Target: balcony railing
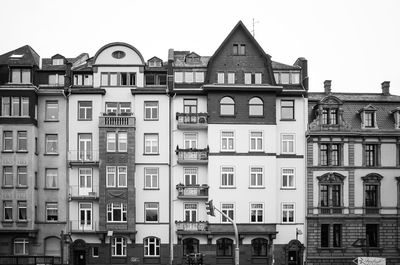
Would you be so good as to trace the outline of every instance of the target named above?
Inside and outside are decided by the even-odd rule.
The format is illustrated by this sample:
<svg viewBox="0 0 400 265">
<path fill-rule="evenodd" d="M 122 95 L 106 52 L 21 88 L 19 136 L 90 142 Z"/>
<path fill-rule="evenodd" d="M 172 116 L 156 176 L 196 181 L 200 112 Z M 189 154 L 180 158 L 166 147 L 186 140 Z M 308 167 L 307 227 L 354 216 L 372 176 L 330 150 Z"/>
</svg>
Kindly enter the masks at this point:
<svg viewBox="0 0 400 265">
<path fill-rule="evenodd" d="M 80 200 L 85 199 L 89 200 L 98 199 L 99 197 L 99 186 L 97 185 L 90 187 L 81 187 L 77 185 L 70 185 L 69 190 L 69 195 L 70 199 L 78 199 Z"/>
<path fill-rule="evenodd" d="M 68 160 L 71 166 L 72 165 L 93 164 L 98 164 L 99 162 L 99 151 L 97 150 L 72 150 L 68 151 Z"/>
<path fill-rule="evenodd" d="M 185 198 L 183 199 L 192 198 L 196 198 L 200 199 L 202 198 L 206 199 L 208 198 L 208 194 L 209 186 L 205 184 L 201 185 L 192 185 L 186 186 L 182 184 L 178 184 L 177 183 L 176 188 L 178 191 L 178 198 Z"/>
<path fill-rule="evenodd" d="M 176 152 L 178 156 L 178 163 L 182 164 L 195 163 L 203 164 L 204 163 L 208 163 L 208 160 L 209 148 L 201 149 L 180 149 L 178 145 Z"/>
<path fill-rule="evenodd" d="M 178 129 L 207 129 L 208 123 L 207 118 L 208 120 L 208 114 L 206 113 L 176 113 L 176 119 L 178 122 Z"/>
<path fill-rule="evenodd" d="M 112 112 L 110 113 L 104 113 L 102 114 L 104 115 L 99 117 L 99 127 L 134 127 L 135 125 L 135 119 L 132 113 L 121 113 L 117 114 L 117 113 Z"/>
<path fill-rule="evenodd" d="M 343 207 L 320 207 L 319 209 L 319 213 L 322 214 L 342 214 L 343 212 Z"/>
<path fill-rule="evenodd" d="M 204 221 L 195 222 L 177 221 L 175 221 L 177 231 L 207 231 L 208 229 L 208 222 Z"/>
<path fill-rule="evenodd" d="M 380 214 L 380 207 L 364 207 L 364 213 L 367 214 Z"/>
<path fill-rule="evenodd" d="M 82 220 L 72 220 L 70 221 L 69 222 L 69 231 L 74 232 L 93 232 L 98 231 L 98 222 L 94 221 Z"/>
</svg>

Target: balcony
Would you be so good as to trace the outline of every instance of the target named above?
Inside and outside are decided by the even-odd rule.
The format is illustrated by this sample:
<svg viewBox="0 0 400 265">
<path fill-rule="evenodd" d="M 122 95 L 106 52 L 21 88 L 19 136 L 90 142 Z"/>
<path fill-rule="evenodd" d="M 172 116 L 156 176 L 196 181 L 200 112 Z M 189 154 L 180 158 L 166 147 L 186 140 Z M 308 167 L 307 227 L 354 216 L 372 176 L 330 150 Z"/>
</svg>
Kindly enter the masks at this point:
<svg viewBox="0 0 400 265">
<path fill-rule="evenodd" d="M 90 166 L 98 166 L 99 164 L 99 152 L 98 150 L 92 151 L 94 150 L 71 150 L 69 151 L 68 152 L 68 161 L 70 166 L 81 166 L 85 165 Z"/>
<path fill-rule="evenodd" d="M 178 122 L 177 128 L 183 130 L 206 130 L 208 126 L 207 120 L 208 118 L 208 114 L 206 113 L 176 113 L 176 119 Z"/>
<path fill-rule="evenodd" d="M 197 232 L 204 232 L 208 231 L 208 222 L 204 221 L 195 222 L 177 221 L 175 221 L 176 229 L 178 231 Z"/>
<path fill-rule="evenodd" d="M 121 113 L 117 114 L 117 113 L 112 112 L 110 113 L 104 113 L 102 114 L 104 115 L 99 117 L 99 127 L 134 127 L 135 125 L 135 118 L 132 113 Z"/>
<path fill-rule="evenodd" d="M 94 232 L 99 231 L 98 224 L 99 226 L 99 223 L 95 221 L 79 220 L 72 220 L 70 221 L 69 222 L 69 231 L 71 231 L 73 233 L 81 233 Z"/>
<path fill-rule="evenodd" d="M 336 214 L 343 214 L 343 207 L 319 207 L 319 214 L 325 214 L 329 215 Z"/>
<path fill-rule="evenodd" d="M 364 214 L 380 214 L 380 207 L 364 207 Z"/>
<path fill-rule="evenodd" d="M 199 185 L 194 185 L 186 186 L 182 184 L 178 184 L 177 183 L 176 188 L 178 191 L 178 198 L 181 199 L 208 199 L 208 193 L 209 187 L 207 184 Z"/>
<path fill-rule="evenodd" d="M 69 190 L 69 196 L 70 200 L 98 200 L 99 198 L 99 186 L 96 186 L 98 185 L 89 188 L 85 187 L 83 188 L 77 185 L 70 185 Z"/>
<path fill-rule="evenodd" d="M 179 145 L 175 151 L 178 156 L 178 163 L 181 164 L 206 164 L 208 163 L 208 159 L 209 149 L 208 147 L 204 149 L 181 149 L 180 150 Z"/>
</svg>

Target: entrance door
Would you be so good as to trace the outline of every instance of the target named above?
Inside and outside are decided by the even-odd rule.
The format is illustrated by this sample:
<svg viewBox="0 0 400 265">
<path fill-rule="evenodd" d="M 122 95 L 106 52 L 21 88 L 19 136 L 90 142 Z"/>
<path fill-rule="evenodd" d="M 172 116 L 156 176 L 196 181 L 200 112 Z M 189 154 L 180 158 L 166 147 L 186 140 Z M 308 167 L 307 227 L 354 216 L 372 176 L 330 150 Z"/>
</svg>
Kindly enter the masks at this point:
<svg viewBox="0 0 400 265">
<path fill-rule="evenodd" d="M 86 254 L 85 250 L 75 250 L 74 253 L 74 265 L 86 265 Z"/>
<path fill-rule="evenodd" d="M 82 195 L 85 196 L 89 195 L 89 192 L 92 192 L 92 169 L 90 168 L 80 168 L 79 171 L 79 195 L 82 196 Z"/>
<path fill-rule="evenodd" d="M 92 204 L 90 203 L 79 203 L 79 209 L 80 213 L 79 214 L 80 218 L 79 223 L 80 227 L 80 230 L 92 230 Z"/>
</svg>

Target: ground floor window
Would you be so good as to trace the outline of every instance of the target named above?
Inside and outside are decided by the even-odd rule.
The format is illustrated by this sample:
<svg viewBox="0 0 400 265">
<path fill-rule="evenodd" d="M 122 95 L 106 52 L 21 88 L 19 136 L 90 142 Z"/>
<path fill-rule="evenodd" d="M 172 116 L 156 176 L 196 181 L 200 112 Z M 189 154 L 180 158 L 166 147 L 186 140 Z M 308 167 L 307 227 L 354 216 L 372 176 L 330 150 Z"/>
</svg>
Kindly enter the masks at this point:
<svg viewBox="0 0 400 265">
<path fill-rule="evenodd" d="M 199 240 L 192 238 L 188 238 L 183 240 L 183 247 L 184 255 L 190 254 L 193 253 L 199 253 Z"/>
<path fill-rule="evenodd" d="M 14 255 L 28 255 L 29 253 L 28 248 L 29 244 L 29 240 L 24 238 L 18 238 L 14 240 Z"/>
<path fill-rule="evenodd" d="M 148 237 L 144 239 L 144 256 L 147 257 L 159 257 L 160 255 L 160 239 L 155 237 Z"/>
<path fill-rule="evenodd" d="M 217 256 L 232 256 L 233 254 L 233 240 L 232 240 L 228 238 L 222 238 L 217 240 Z"/>
<path fill-rule="evenodd" d="M 112 256 L 126 256 L 126 254 L 127 242 L 125 238 L 121 237 L 114 237 L 112 240 Z"/>
<path fill-rule="evenodd" d="M 267 248 L 268 242 L 266 239 L 262 238 L 256 238 L 251 241 L 252 256 L 267 256 Z"/>
</svg>

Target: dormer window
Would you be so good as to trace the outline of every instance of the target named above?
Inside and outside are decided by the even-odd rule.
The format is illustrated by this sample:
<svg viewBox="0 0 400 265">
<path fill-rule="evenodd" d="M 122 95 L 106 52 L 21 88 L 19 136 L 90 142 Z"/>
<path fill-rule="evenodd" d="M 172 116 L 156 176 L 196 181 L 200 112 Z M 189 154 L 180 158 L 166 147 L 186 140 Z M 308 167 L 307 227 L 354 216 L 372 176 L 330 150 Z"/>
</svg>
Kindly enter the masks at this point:
<svg viewBox="0 0 400 265">
<path fill-rule="evenodd" d="M 12 68 L 11 71 L 11 83 L 16 84 L 24 84 L 31 83 L 31 71 L 30 69 Z"/>
<path fill-rule="evenodd" d="M 325 124 L 338 124 L 338 109 L 336 108 L 323 108 L 322 113 L 322 123 Z"/>
<path fill-rule="evenodd" d="M 246 51 L 246 45 L 244 44 L 233 44 L 233 52 L 232 50 L 233 55 L 245 55 Z"/>
<path fill-rule="evenodd" d="M 395 123 L 395 127 L 396 129 L 400 129 L 400 107 L 398 107 L 392 111 L 392 113 L 394 117 Z"/>
<path fill-rule="evenodd" d="M 162 60 L 157 57 L 152 57 L 152 58 L 148 60 L 148 66 L 151 67 L 162 67 Z"/>
<path fill-rule="evenodd" d="M 185 62 L 188 63 L 195 63 L 200 62 L 200 56 L 195 53 L 191 53 L 187 55 L 185 59 Z"/>
<path fill-rule="evenodd" d="M 283 71 L 281 72 L 274 72 L 274 74 L 275 80 L 277 84 L 299 84 L 300 82 L 300 72 L 298 71 Z"/>
<path fill-rule="evenodd" d="M 64 65 L 64 59 L 60 58 L 56 58 L 58 59 L 52 59 L 52 65 Z"/>
<path fill-rule="evenodd" d="M 378 128 L 376 118 L 376 113 L 377 109 L 371 105 L 369 105 L 360 110 L 361 120 L 361 127 L 364 129 L 376 129 Z"/>
</svg>

